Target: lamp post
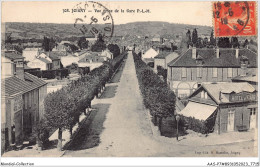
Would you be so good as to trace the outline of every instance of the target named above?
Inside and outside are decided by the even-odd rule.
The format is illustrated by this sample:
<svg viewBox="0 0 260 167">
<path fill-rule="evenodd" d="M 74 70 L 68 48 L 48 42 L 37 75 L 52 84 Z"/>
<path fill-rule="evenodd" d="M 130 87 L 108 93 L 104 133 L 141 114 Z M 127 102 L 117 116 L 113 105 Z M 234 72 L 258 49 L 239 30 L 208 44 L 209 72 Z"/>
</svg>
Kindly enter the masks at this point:
<svg viewBox="0 0 260 167">
<path fill-rule="evenodd" d="M 178 125 L 180 118 L 180 116 L 178 115 L 176 115 L 177 127 L 177 137 L 176 138 L 178 142 L 178 134 L 179 136 L 178 132 L 179 134 L 178 129 Z"/>
</svg>

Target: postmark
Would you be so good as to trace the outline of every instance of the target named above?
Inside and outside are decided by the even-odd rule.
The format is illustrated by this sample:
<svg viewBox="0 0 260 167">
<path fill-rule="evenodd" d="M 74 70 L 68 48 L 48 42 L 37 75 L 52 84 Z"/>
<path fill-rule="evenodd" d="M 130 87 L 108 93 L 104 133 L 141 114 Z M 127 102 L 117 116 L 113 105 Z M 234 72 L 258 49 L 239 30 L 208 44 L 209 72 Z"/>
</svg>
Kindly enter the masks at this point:
<svg viewBox="0 0 260 167">
<path fill-rule="evenodd" d="M 77 5 L 73 7 L 72 12 L 75 13 L 79 12 L 82 16 L 76 18 L 74 24 L 74 28 L 78 29 L 84 36 L 96 36 L 100 33 L 102 35 L 104 39 L 108 40 L 109 39 L 113 36 L 114 30 L 114 21 L 111 13 L 112 11 L 105 7 L 105 6 L 98 2 L 91 1 L 87 1 L 85 2 L 81 2 L 77 4 Z"/>
<path fill-rule="evenodd" d="M 218 37 L 239 36 L 252 36 L 256 35 L 256 27 L 257 23 L 256 12 L 256 2 L 246 1 L 227 1 L 225 2 L 213 2 L 213 20 L 215 36 Z"/>
</svg>

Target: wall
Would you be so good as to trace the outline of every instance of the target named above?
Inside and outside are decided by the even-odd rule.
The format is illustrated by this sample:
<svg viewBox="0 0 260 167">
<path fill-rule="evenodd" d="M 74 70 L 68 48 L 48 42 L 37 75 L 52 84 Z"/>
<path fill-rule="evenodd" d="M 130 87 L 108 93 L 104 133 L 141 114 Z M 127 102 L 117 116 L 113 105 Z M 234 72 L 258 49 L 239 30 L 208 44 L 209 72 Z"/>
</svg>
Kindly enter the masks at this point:
<svg viewBox="0 0 260 167">
<path fill-rule="evenodd" d="M 155 58 L 154 61 L 154 71 L 157 72 L 157 67 L 160 66 L 164 68 L 165 70 L 167 66 L 165 66 L 165 59 L 161 59 Z"/>
<path fill-rule="evenodd" d="M 2 64 L 1 68 L 2 74 L 2 78 L 5 78 L 13 76 L 14 72 L 13 62 L 10 60 L 2 56 L 1 58 Z"/>
<path fill-rule="evenodd" d="M 179 83 L 180 81 L 185 82 L 189 85 L 192 90 L 194 86 L 194 83 L 200 84 L 203 83 L 222 82 L 231 82 L 232 77 L 235 77 L 236 76 L 241 74 L 242 72 L 240 68 L 232 68 L 232 72 L 233 76 L 231 77 L 228 77 L 228 68 L 217 68 L 217 77 L 213 77 L 213 68 L 202 68 L 201 73 L 202 71 L 201 77 L 198 77 L 197 73 L 197 69 L 196 67 L 186 68 L 186 77 L 182 77 L 182 68 L 176 67 L 168 67 L 167 79 L 171 89 L 173 90 L 176 89 L 176 83 Z M 256 68 L 248 68 L 248 71 L 253 72 L 257 71 L 256 70 Z"/>
<path fill-rule="evenodd" d="M 222 105 L 220 107 L 220 112 L 221 113 L 218 112 L 215 125 L 215 132 L 218 132 L 219 114 L 220 114 L 220 120 L 221 125 L 220 129 L 220 133 L 229 132 L 227 131 L 228 119 L 228 112 L 232 110 L 233 112 L 234 110 L 234 131 L 237 131 L 237 126 L 244 125 L 249 129 L 250 123 L 250 113 L 248 107 L 250 104 L 250 103 L 240 103 L 238 104 L 234 104 L 226 105 L 228 104 Z M 255 104 L 256 103 L 252 103 L 251 104 Z M 242 118 L 243 116 L 243 120 Z"/>
<path fill-rule="evenodd" d="M 23 123 L 24 131 L 25 135 L 29 135 L 32 131 L 32 129 L 36 122 L 36 118 L 37 114 L 39 111 L 39 94 L 38 89 L 34 89 L 36 90 L 33 90 L 24 94 L 23 97 L 23 101 L 24 105 L 23 110 L 23 119 L 24 125 Z"/>
<path fill-rule="evenodd" d="M 44 117 L 44 100 L 47 95 L 47 84 L 39 88 L 39 119 L 40 119 Z"/>
<path fill-rule="evenodd" d="M 48 70 L 47 65 L 47 64 L 37 59 L 34 59 L 34 60 L 28 63 L 27 66 L 31 68 L 40 68 L 42 70 Z"/>
</svg>

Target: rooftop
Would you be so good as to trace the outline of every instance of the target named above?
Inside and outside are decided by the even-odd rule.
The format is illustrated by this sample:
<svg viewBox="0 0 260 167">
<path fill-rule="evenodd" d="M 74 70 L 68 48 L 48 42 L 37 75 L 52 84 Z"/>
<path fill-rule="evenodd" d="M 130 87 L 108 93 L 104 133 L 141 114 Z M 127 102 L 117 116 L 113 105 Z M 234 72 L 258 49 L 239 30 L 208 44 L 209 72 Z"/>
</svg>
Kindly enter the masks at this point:
<svg viewBox="0 0 260 167">
<path fill-rule="evenodd" d="M 239 49 L 239 56 L 237 59 L 235 55 L 236 53 L 236 49 L 228 48 L 220 48 L 219 51 L 219 58 L 216 57 L 215 49 L 209 48 L 197 48 L 196 51 L 197 55 L 199 55 L 202 59 L 204 68 L 205 67 L 235 67 L 239 68 L 240 66 L 240 59 L 244 57 L 247 57 L 249 62 L 249 66 L 247 67 L 256 68 L 257 66 L 257 54 L 252 51 L 248 49 Z M 192 58 L 192 49 L 188 49 L 187 51 L 178 58 L 169 63 L 168 66 L 173 67 L 193 67 L 197 66 L 196 61 L 197 60 Z"/>
<path fill-rule="evenodd" d="M 220 101 L 219 98 L 220 100 L 221 93 L 228 94 L 233 93 L 231 92 L 238 93 L 245 92 L 249 92 L 251 93 L 256 91 L 254 87 L 249 84 L 245 82 L 240 82 L 242 83 L 225 83 L 207 84 L 202 84 L 202 86 L 214 99 L 218 104 L 224 102 L 229 102 L 229 100 L 227 98 L 226 100 L 224 99 Z"/>
<path fill-rule="evenodd" d="M 22 80 L 15 76 L 4 79 L 3 78 L 1 86 L 2 92 L 2 96 L 10 96 L 14 95 L 18 93 L 22 93 L 23 94 L 30 91 L 43 86 L 47 84 L 46 82 L 35 76 L 25 72 L 24 75 L 25 80 Z"/>
<path fill-rule="evenodd" d="M 12 60 L 19 59 L 23 59 L 25 58 L 21 55 L 14 52 L 2 52 L 2 56 L 6 57 L 7 58 Z"/>
</svg>

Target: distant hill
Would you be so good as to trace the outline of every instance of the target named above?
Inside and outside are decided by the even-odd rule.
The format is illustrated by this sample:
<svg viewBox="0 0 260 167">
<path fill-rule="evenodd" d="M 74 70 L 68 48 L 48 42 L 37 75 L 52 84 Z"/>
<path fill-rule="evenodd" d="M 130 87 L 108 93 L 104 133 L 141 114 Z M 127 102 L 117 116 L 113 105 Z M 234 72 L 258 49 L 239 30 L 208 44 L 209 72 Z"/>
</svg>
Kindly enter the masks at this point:
<svg viewBox="0 0 260 167">
<path fill-rule="evenodd" d="M 114 36 L 150 36 L 159 35 L 163 37 L 168 37 L 170 38 L 178 34 L 182 34 L 188 30 L 186 29 L 190 29 L 198 28 L 198 34 L 205 34 L 209 35 L 213 27 L 205 26 L 191 25 L 171 23 L 165 22 L 155 22 L 136 22 L 124 24 L 116 25 L 114 27 Z M 20 38 L 21 39 L 26 39 L 30 38 L 30 39 L 34 38 L 39 39 L 43 38 L 43 36 L 56 37 L 61 39 L 71 37 L 77 37 L 82 36 L 81 32 L 72 25 L 74 24 L 64 24 L 42 23 L 5 23 L 6 31 L 12 33 L 11 37 L 14 39 Z"/>
</svg>

